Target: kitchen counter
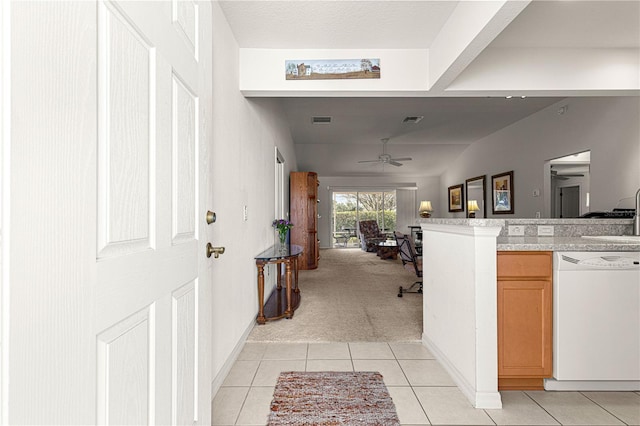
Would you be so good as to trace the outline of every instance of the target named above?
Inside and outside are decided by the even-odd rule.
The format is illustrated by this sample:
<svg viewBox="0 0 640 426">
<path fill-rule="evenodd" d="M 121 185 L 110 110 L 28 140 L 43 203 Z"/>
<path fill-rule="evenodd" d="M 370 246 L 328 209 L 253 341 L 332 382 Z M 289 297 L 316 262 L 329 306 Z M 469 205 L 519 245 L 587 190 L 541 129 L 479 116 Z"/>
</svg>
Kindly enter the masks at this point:
<svg viewBox="0 0 640 426">
<path fill-rule="evenodd" d="M 419 219 L 418 223 L 422 225 L 432 224 L 437 225 L 470 227 L 500 227 L 501 229 L 496 242 L 498 251 L 640 251 L 640 244 L 628 242 L 619 242 L 582 238 L 583 235 L 593 236 L 602 235 L 631 235 L 633 219 L 585 219 L 581 218 L 567 219 L 474 219 L 452 218 L 434 218 L 432 219 Z M 537 236 L 539 226 L 553 226 L 554 236 Z M 509 226 L 516 226 L 522 228 L 523 236 L 509 236 Z"/>
<path fill-rule="evenodd" d="M 636 252 L 640 251 L 640 244 L 634 243 L 624 243 L 577 237 L 513 237 L 497 237 L 497 251 L 600 251 L 604 252 L 617 251 L 632 251 Z"/>
<path fill-rule="evenodd" d="M 502 408 L 502 401 L 498 386 L 498 305 L 497 252 L 507 252 L 558 251 L 640 252 L 640 245 L 585 238 L 581 236 L 632 235 L 633 223 L 631 219 L 418 219 L 423 232 L 423 269 L 430 272 L 423 277 L 423 343 L 441 363 L 465 396 L 475 408 Z M 541 232 L 553 232 L 553 236 L 536 236 Z M 509 236 L 509 230 L 522 234 Z"/>
</svg>

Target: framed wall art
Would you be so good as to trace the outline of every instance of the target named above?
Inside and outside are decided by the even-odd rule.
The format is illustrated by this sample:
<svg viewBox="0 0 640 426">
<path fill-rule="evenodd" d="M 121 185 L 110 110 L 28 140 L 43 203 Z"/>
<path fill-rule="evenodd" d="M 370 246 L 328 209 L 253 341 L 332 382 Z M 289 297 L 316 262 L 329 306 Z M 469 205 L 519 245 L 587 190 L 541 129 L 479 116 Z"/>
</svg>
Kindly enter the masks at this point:
<svg viewBox="0 0 640 426">
<path fill-rule="evenodd" d="M 492 210 L 493 214 L 514 214 L 514 186 L 513 171 L 503 173 L 491 176 L 492 200 Z"/>
<path fill-rule="evenodd" d="M 329 79 L 380 79 L 381 72 L 379 58 L 362 58 L 360 59 L 337 59 L 315 60 L 285 60 L 285 80 L 306 80 Z"/>
<path fill-rule="evenodd" d="M 448 212 L 460 212 L 464 211 L 464 203 L 463 184 L 457 184 L 459 185 L 450 186 L 448 189 Z"/>
</svg>

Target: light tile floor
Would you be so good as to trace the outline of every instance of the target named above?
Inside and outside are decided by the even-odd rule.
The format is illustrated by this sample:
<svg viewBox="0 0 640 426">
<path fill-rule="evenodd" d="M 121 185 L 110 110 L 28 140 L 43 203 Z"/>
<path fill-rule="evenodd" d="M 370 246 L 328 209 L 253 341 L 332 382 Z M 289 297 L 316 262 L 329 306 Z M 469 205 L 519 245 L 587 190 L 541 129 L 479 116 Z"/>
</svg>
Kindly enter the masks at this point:
<svg viewBox="0 0 640 426">
<path fill-rule="evenodd" d="M 265 425 L 278 375 L 282 371 L 379 371 L 383 376 L 402 425 L 640 425 L 640 392 L 570 392 L 518 391 L 502 392 L 503 410 L 485 410 L 473 408 L 432 354 L 419 343 L 361 343 L 246 343 L 242 351 L 212 403 L 212 425 Z"/>
</svg>

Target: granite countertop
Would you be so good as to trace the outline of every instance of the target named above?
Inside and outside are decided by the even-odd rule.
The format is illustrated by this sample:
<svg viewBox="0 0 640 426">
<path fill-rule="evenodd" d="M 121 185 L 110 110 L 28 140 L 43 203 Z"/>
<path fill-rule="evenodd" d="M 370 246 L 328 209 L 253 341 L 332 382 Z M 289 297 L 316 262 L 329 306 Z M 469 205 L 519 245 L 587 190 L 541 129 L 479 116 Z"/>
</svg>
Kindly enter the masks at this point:
<svg viewBox="0 0 640 426">
<path fill-rule="evenodd" d="M 497 237 L 497 251 L 600 251 L 604 252 L 611 251 L 631 251 L 636 252 L 640 251 L 640 244 L 634 243 L 624 243 L 577 237 Z"/>
<path fill-rule="evenodd" d="M 503 226 L 508 223 L 512 225 L 517 224 L 554 225 L 613 225 L 617 224 L 624 225 L 631 225 L 634 221 L 628 218 L 622 219 L 585 219 L 581 218 L 565 219 L 550 219 L 520 218 L 516 219 L 510 218 L 473 219 L 465 218 L 431 218 L 425 219 L 421 218 L 416 220 L 416 225 L 425 224 L 454 225 L 469 226 Z"/>
<path fill-rule="evenodd" d="M 430 219 L 419 219 L 416 223 L 424 225 L 440 225 L 470 227 L 498 227 L 502 228 L 497 239 L 497 251 L 625 251 L 640 252 L 640 244 L 636 242 L 623 242 L 585 238 L 581 236 L 622 235 L 627 235 L 631 233 L 633 220 L 629 219 L 518 219 L 495 219 L 434 218 Z M 552 225 L 554 236 L 538 236 L 538 225 Z M 514 224 L 523 228 L 524 236 L 508 236 L 508 228 Z"/>
</svg>

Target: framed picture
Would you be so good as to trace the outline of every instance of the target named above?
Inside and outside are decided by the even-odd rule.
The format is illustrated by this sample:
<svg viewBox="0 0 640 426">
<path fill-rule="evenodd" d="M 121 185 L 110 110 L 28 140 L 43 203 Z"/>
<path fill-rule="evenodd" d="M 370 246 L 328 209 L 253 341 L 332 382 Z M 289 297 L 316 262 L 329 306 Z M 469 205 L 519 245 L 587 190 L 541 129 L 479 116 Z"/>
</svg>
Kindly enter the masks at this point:
<svg viewBox="0 0 640 426">
<path fill-rule="evenodd" d="M 492 197 L 492 208 L 493 214 L 514 214 L 514 202 L 513 171 L 509 171 L 501 174 L 493 175 L 491 179 Z"/>
<path fill-rule="evenodd" d="M 464 211 L 464 204 L 463 183 L 458 185 L 450 186 L 448 189 L 448 212 L 460 212 Z"/>
</svg>

